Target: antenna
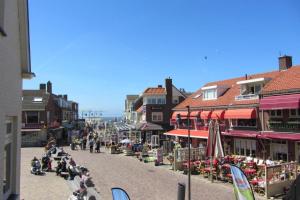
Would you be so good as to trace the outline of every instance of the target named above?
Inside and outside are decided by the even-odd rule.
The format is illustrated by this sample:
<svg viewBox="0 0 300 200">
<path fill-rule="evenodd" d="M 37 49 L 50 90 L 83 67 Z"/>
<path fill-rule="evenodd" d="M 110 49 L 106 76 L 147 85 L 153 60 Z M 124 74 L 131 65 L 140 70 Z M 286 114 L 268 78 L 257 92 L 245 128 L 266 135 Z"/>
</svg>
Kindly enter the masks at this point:
<svg viewBox="0 0 300 200">
<path fill-rule="evenodd" d="M 280 50 L 279 53 L 280 58 L 282 55 Z"/>
</svg>

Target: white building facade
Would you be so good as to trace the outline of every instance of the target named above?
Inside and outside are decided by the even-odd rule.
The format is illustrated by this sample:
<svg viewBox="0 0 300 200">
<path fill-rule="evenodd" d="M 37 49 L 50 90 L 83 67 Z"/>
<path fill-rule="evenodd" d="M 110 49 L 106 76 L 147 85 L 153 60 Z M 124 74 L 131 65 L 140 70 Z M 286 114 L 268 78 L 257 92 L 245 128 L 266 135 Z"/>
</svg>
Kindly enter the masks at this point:
<svg viewBox="0 0 300 200">
<path fill-rule="evenodd" d="M 20 189 L 20 157 L 21 135 L 20 131 L 21 125 L 22 99 L 22 79 L 25 78 L 29 79 L 35 75 L 31 73 L 30 60 L 29 40 L 28 21 L 28 5 L 26 0 L 0 0 L 0 92 L 0 174 L 0 198 L 5 200 L 10 197 L 13 199 L 19 199 Z"/>
</svg>

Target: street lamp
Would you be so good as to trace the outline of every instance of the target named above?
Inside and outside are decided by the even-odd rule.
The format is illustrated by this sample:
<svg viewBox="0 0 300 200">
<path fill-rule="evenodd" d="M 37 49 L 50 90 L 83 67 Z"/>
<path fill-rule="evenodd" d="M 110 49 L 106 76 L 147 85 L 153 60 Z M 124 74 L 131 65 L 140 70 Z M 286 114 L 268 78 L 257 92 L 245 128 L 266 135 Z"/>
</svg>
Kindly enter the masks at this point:
<svg viewBox="0 0 300 200">
<path fill-rule="evenodd" d="M 187 120 L 188 132 L 188 200 L 191 200 L 191 165 L 190 167 L 191 161 L 191 150 L 190 133 L 190 106 L 186 106 L 188 112 L 187 114 L 187 118 L 188 122 Z"/>
</svg>

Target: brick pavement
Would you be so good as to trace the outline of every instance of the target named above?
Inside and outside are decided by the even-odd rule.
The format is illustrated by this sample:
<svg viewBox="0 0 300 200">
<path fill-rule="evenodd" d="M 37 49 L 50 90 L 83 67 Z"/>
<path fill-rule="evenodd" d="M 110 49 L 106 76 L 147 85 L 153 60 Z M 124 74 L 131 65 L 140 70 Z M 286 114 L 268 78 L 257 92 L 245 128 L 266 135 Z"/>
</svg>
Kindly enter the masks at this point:
<svg viewBox="0 0 300 200">
<path fill-rule="evenodd" d="M 21 151 L 21 199 L 28 200 L 67 200 L 71 192 L 67 183 L 67 181 L 60 177 L 56 176 L 55 172 L 50 173 L 46 173 L 46 175 L 42 176 L 32 175 L 30 172 L 31 161 L 34 155 L 38 157 L 36 158 L 41 158 L 43 153 L 43 148 L 22 148 Z"/>
<path fill-rule="evenodd" d="M 132 157 L 128 157 L 121 154 L 117 155 L 112 155 L 108 153 L 91 154 L 87 151 L 82 151 L 70 151 L 69 152 L 77 163 L 85 164 L 91 172 L 95 186 L 100 193 L 102 198 L 106 200 L 112 199 L 110 189 L 113 187 L 120 187 L 126 190 L 130 196 L 132 200 L 177 200 L 177 186 L 178 182 L 187 182 L 187 176 L 173 171 L 161 166 L 156 168 L 153 163 L 143 163 Z M 192 176 L 192 199 L 197 200 L 207 200 L 211 199 L 215 200 L 234 199 L 234 197 L 232 185 L 228 184 L 213 184 L 205 179 L 200 179 L 199 176 Z"/>
</svg>

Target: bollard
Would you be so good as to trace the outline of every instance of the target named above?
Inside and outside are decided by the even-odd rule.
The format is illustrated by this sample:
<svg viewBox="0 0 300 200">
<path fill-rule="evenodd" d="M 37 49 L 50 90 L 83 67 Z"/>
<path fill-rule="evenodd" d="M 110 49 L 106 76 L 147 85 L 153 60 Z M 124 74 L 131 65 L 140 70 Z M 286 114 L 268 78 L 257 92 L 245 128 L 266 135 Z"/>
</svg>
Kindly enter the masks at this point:
<svg viewBox="0 0 300 200">
<path fill-rule="evenodd" d="M 178 193 L 177 200 L 185 200 L 185 184 L 183 183 L 178 183 Z"/>
</svg>

